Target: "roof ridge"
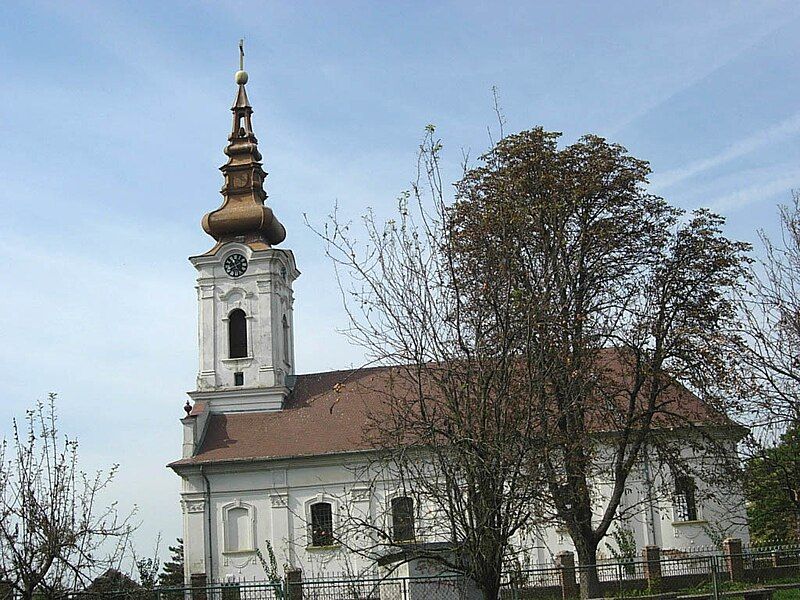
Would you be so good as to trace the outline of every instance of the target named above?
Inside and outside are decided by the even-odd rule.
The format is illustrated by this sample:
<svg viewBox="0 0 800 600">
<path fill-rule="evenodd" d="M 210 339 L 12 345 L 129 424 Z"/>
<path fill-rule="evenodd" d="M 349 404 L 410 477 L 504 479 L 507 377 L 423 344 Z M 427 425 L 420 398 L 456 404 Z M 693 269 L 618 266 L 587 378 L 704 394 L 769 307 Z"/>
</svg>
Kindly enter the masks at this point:
<svg viewBox="0 0 800 600">
<path fill-rule="evenodd" d="M 335 369 L 327 371 L 323 371 L 308 373 L 296 374 L 296 377 L 308 377 L 318 375 L 325 375 L 337 373 L 345 373 L 362 372 L 393 368 L 393 365 L 379 365 L 369 367 L 365 366 L 346 369 Z"/>
</svg>

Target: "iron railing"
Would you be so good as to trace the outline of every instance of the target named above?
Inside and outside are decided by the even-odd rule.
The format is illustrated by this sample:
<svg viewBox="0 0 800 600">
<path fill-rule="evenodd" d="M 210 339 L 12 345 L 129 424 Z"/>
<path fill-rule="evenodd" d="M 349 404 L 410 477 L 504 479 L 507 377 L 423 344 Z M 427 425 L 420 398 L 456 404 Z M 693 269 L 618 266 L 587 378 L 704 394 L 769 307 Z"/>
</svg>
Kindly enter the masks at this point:
<svg viewBox="0 0 800 600">
<path fill-rule="evenodd" d="M 513 600 L 578 597 L 581 580 L 595 574 L 603 596 L 628 597 L 667 592 L 705 594 L 718 598 L 732 587 L 768 585 L 772 582 L 795 582 L 800 589 L 800 544 L 779 545 L 747 545 L 738 553 L 712 551 L 709 547 L 696 551 L 661 551 L 660 560 L 647 561 L 633 558 L 619 561 L 605 561 L 592 566 L 546 566 L 508 571 L 502 577 L 501 600 Z M 377 577 L 374 573 L 360 576 L 343 574 L 315 576 L 298 582 L 289 578 L 282 582 L 252 581 L 227 581 L 205 585 L 114 590 L 87 590 L 63 594 L 59 600 L 424 600 L 459 600 L 475 597 L 476 586 L 463 576 L 445 575 L 422 577 Z"/>
</svg>

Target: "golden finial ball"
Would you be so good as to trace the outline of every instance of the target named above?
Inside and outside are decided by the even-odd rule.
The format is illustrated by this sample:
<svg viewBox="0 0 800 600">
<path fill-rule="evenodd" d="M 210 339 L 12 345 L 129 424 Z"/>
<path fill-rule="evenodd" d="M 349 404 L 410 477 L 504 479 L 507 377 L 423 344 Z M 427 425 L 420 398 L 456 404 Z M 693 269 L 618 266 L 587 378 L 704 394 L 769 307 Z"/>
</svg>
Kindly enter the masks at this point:
<svg viewBox="0 0 800 600">
<path fill-rule="evenodd" d="M 240 85 L 245 85 L 248 81 L 248 76 L 247 72 L 243 70 L 238 70 L 235 75 L 235 82 Z"/>
</svg>

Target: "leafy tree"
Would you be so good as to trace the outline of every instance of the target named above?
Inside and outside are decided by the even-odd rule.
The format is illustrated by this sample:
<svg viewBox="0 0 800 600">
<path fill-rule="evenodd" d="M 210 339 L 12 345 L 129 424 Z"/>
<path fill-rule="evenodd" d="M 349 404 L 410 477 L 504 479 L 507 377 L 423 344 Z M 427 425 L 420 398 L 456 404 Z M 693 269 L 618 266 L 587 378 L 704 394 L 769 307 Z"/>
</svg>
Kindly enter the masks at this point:
<svg viewBox="0 0 800 600">
<path fill-rule="evenodd" d="M 505 294 L 520 300 L 512 318 L 529 332 L 525 345 L 514 352 L 525 360 L 524 379 L 538 409 L 538 421 L 548 445 L 541 456 L 554 517 L 565 524 L 581 562 L 582 593 L 595 596 L 599 590 L 595 563 L 598 544 L 621 515 L 620 505 L 629 476 L 649 452 L 670 468 L 662 479 L 667 482 L 684 475 L 706 480 L 735 473 L 731 450 L 741 433 L 712 403 L 722 401 L 719 384 L 728 377 L 724 354 L 737 313 L 734 293 L 741 289 L 746 272 L 748 244 L 728 240 L 722 233 L 723 218 L 702 209 L 688 215 L 645 190 L 650 165 L 629 155 L 624 148 L 589 134 L 563 150 L 557 147 L 558 134 L 537 129 L 504 138 L 457 185 L 457 200 L 449 211 L 456 269 L 468 307 Z M 611 489 L 598 505 L 594 480 L 609 480 Z M 687 449 L 714 455 L 714 460 L 687 459 Z M 680 381 L 704 397 L 695 403 Z M 614 433 L 598 444 L 598 432 Z M 715 424 L 715 428 L 696 427 L 696 423 Z M 484 326 L 504 326 L 499 320 Z"/>
<path fill-rule="evenodd" d="M 349 225 L 335 217 L 322 234 L 335 265 L 350 277 L 343 290 L 351 322 L 348 335 L 367 350 L 370 360 L 396 366 L 385 408 L 373 418 L 372 443 L 382 449 L 380 472 L 397 480 L 426 505 L 429 532 L 444 522 L 454 543 L 451 552 L 426 556 L 473 577 L 489 600 L 497 597 L 503 564 L 520 533 L 540 520 L 555 519 L 563 524 L 573 540 L 581 564 L 582 594 L 596 596 L 600 586 L 594 566 L 598 546 L 613 522 L 627 515 L 620 505 L 630 474 L 651 453 L 671 469 L 662 480 L 671 482 L 674 475 L 697 475 L 706 480 L 729 475 L 725 464 L 741 431 L 711 405 L 727 373 L 723 354 L 736 308 L 731 294 L 742 284 L 747 246 L 722 236 L 723 218 L 703 210 L 688 215 L 645 191 L 649 167 L 622 148 L 593 135 L 559 150 L 558 134 L 536 129 L 502 138 L 455 186 L 455 200 L 447 199 L 439 168 L 440 145 L 431 126 L 422 148 L 419 179 L 411 195 L 401 197 L 398 217 L 382 225 L 371 212 L 364 217 L 367 244 L 359 244 Z M 376 543 L 397 545 L 383 527 L 359 521 Z M 685 460 L 687 448 L 715 455 L 714 461 Z M 679 380 L 704 393 L 704 401 L 696 401 Z M 612 483 L 605 497 L 594 486 L 599 478 Z M 603 502 L 597 519 L 592 516 L 598 497 Z"/>
<path fill-rule="evenodd" d="M 57 428 L 56 396 L 51 394 L 47 402 L 41 402 L 26 414 L 24 427 L 14 421 L 12 438 L 0 446 L 0 581 L 7 581 L 19 598 L 30 600 L 35 596 L 49 597 L 84 587 L 97 575 L 117 569 L 132 530 L 131 515 L 120 516 L 115 503 L 103 504 L 101 500 L 114 478 L 116 466 L 105 472 L 85 473 L 79 469 L 77 441 L 62 436 Z"/>
<path fill-rule="evenodd" d="M 776 445 L 762 450 L 759 454 L 748 461 L 746 467 L 746 487 L 748 499 L 748 514 L 751 538 L 758 543 L 800 539 L 800 457 L 800 426 L 795 425 L 783 434 Z"/>
<path fill-rule="evenodd" d="M 159 577 L 159 582 L 161 586 L 169 587 L 182 586 L 184 583 L 184 547 L 182 538 L 177 538 L 177 542 L 175 546 L 169 546 L 169 551 L 171 554 L 170 559 L 163 564 L 163 569 Z"/>
</svg>

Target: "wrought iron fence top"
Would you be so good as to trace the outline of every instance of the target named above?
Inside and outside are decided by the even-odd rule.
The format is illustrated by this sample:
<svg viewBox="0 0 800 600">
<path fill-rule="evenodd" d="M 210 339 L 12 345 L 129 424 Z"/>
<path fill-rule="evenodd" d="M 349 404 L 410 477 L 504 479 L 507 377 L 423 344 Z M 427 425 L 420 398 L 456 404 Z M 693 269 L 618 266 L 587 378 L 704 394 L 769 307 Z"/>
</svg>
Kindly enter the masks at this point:
<svg viewBox="0 0 800 600">
<path fill-rule="evenodd" d="M 761 543 L 757 543 L 743 544 L 742 548 L 743 552 L 756 553 L 761 552 L 763 553 L 779 551 L 785 551 L 800 550 L 800 541 L 795 540 L 790 542 L 774 543 L 769 542 Z"/>
<path fill-rule="evenodd" d="M 414 582 L 437 581 L 459 581 L 466 577 L 461 574 L 442 574 L 440 575 L 417 575 L 401 576 L 381 577 L 377 576 L 361 577 L 354 576 L 344 577 L 335 577 L 319 576 L 290 583 L 294 585 L 335 584 L 340 584 L 344 585 L 350 583 L 377 584 L 397 582 Z"/>
</svg>

